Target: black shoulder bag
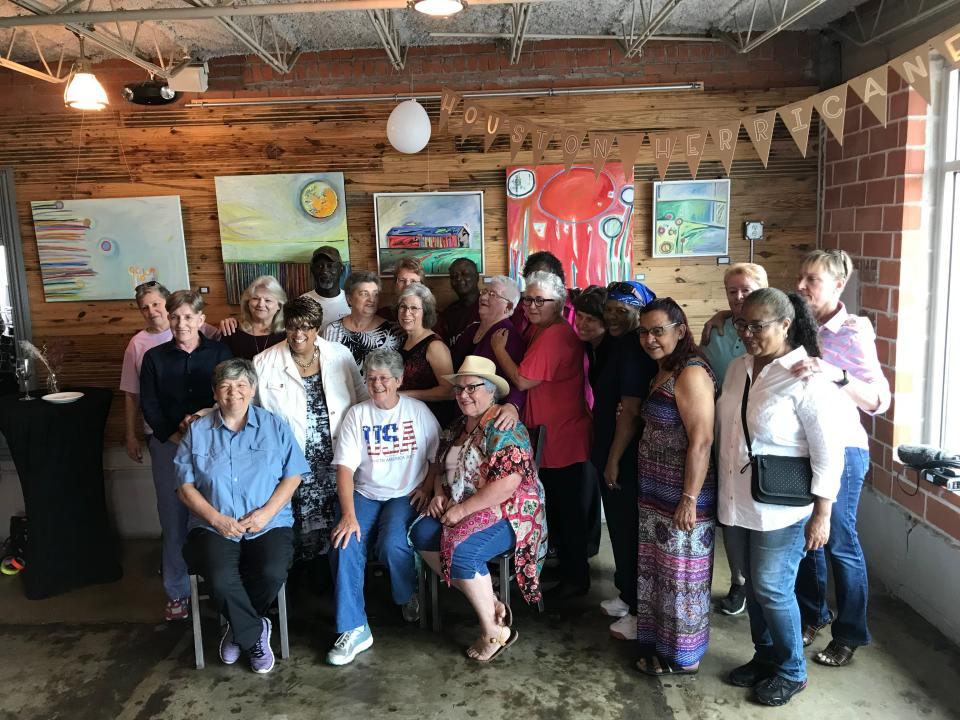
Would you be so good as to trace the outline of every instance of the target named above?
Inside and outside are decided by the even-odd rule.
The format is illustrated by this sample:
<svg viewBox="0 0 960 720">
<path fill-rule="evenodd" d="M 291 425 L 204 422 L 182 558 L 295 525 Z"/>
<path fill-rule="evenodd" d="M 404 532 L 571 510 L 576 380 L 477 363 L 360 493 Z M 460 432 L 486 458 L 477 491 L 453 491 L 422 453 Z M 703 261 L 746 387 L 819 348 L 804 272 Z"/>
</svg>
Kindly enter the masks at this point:
<svg viewBox="0 0 960 720">
<path fill-rule="evenodd" d="M 751 380 L 747 375 L 742 398 L 741 411 L 742 427 L 747 447 L 749 462 L 741 470 L 741 475 L 750 467 L 752 471 L 751 493 L 754 500 L 759 503 L 789 506 L 804 506 L 814 502 L 814 497 L 811 492 L 812 470 L 809 458 L 775 455 L 756 455 L 752 453 L 751 442 L 747 424 L 747 404 Z"/>
</svg>

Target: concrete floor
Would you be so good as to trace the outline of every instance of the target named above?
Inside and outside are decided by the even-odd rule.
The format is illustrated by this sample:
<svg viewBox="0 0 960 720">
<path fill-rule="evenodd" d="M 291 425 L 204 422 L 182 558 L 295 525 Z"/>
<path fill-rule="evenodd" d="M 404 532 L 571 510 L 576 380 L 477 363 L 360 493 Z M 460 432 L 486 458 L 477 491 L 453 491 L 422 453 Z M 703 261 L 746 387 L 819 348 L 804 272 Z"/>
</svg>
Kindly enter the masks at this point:
<svg viewBox="0 0 960 720">
<path fill-rule="evenodd" d="M 224 667 L 216 657 L 216 621 L 210 617 L 206 635 L 207 669 L 194 670 L 190 625 L 157 623 L 161 591 L 156 573 L 159 552 L 156 543 L 140 541 L 125 544 L 125 579 L 115 584 L 85 589 L 44 601 L 26 601 L 16 579 L 0 578 L 0 718 L 37 719 L 261 718 L 271 720 L 303 718 L 541 718 L 545 720 L 628 718 L 937 718 L 960 718 L 960 651 L 904 604 L 878 592 L 870 605 L 874 646 L 860 650 L 849 668 L 829 669 L 809 663 L 810 685 L 784 709 L 768 709 L 750 703 L 747 691 L 723 684 L 725 672 L 751 657 L 747 618 L 714 615 L 710 650 L 697 677 L 660 681 L 635 672 L 630 644 L 610 639 L 597 603 L 612 593 L 609 549 L 592 561 L 594 588 L 588 599 L 564 612 L 537 613 L 514 602 L 519 641 L 501 658 L 486 667 L 470 662 L 461 654 L 475 632 L 467 606 L 457 592 L 440 590 L 445 628 L 440 634 L 405 625 L 387 601 L 386 580 L 375 576 L 368 581 L 369 611 L 376 644 L 347 668 L 331 668 L 322 659 L 333 638 L 331 598 L 303 588 L 291 591 L 292 657 L 266 676 L 254 675 L 244 663 Z M 724 594 L 728 584 L 725 561 L 718 553 L 714 592 Z"/>
</svg>

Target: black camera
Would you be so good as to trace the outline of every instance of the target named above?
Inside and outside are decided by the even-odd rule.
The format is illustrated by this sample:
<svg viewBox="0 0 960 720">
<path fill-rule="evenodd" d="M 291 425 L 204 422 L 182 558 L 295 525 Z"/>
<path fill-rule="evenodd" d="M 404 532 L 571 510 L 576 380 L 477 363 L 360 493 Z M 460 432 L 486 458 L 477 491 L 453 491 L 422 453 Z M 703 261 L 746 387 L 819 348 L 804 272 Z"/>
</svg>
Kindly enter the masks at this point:
<svg viewBox="0 0 960 720">
<path fill-rule="evenodd" d="M 941 449 L 926 445 L 900 445 L 897 449 L 897 454 L 901 463 L 917 471 L 920 478 L 924 479 L 949 491 L 960 492 L 960 455 L 953 455 Z"/>
</svg>

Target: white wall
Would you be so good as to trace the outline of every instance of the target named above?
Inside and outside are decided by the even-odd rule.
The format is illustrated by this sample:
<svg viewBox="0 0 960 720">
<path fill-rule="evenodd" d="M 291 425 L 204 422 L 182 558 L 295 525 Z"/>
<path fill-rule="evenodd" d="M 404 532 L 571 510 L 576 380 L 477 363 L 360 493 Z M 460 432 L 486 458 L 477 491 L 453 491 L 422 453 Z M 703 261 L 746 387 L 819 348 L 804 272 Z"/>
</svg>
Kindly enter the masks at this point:
<svg viewBox="0 0 960 720">
<path fill-rule="evenodd" d="M 890 593 L 904 601 L 954 642 L 960 643 L 960 544 L 913 516 L 899 504 L 865 486 L 862 495 L 858 518 L 858 529 L 871 576 L 881 581 Z"/>
</svg>

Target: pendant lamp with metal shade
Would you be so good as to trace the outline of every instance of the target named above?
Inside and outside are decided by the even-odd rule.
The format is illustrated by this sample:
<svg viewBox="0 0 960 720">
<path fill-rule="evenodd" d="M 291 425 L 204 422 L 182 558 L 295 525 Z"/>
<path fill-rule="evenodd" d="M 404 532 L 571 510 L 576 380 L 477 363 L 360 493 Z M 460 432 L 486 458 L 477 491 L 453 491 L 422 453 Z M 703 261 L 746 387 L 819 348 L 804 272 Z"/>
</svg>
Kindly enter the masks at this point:
<svg viewBox="0 0 960 720">
<path fill-rule="evenodd" d="M 109 102 L 107 95 L 103 87 L 91 71 L 89 61 L 86 60 L 84 53 L 84 38 L 79 35 L 80 51 L 80 58 L 75 64 L 64 93 L 64 101 L 66 106 L 81 110 L 102 110 Z"/>
<path fill-rule="evenodd" d="M 449 17 L 463 10 L 466 3 L 462 0 L 410 0 L 410 5 L 417 11 L 427 15 L 441 17 Z"/>
</svg>

